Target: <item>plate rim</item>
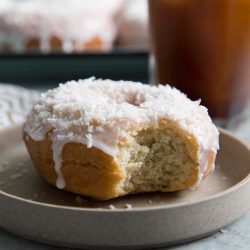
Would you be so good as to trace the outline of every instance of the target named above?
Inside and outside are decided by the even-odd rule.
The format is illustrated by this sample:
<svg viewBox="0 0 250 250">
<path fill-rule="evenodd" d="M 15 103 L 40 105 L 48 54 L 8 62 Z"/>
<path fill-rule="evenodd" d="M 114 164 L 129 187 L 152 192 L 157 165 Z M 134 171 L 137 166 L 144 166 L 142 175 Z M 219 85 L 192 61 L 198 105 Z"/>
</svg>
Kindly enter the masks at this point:
<svg viewBox="0 0 250 250">
<path fill-rule="evenodd" d="M 68 210 L 81 212 L 98 213 L 120 213 L 143 212 L 149 212 L 153 210 L 157 210 L 174 209 L 181 208 L 189 206 L 193 206 L 201 203 L 208 202 L 212 200 L 217 199 L 223 196 L 227 195 L 244 187 L 249 181 L 250 184 L 250 170 L 248 174 L 244 179 L 232 186 L 220 192 L 205 198 L 200 199 L 196 201 L 190 202 L 181 202 L 177 204 L 173 204 L 167 205 L 165 204 L 157 205 L 150 207 L 143 207 L 130 209 L 122 208 L 117 208 L 114 210 L 103 208 L 95 208 L 75 207 L 71 206 L 59 205 L 43 202 L 35 201 L 27 199 L 11 194 L 5 192 L 0 189 L 0 196 L 4 196 L 10 199 L 15 200 L 18 202 L 27 203 L 30 205 L 45 207 L 50 207 L 56 209 Z M 250 153 L 250 145 L 242 140 L 236 136 L 231 132 L 223 128 L 219 128 L 220 134 L 223 134 L 238 142 L 240 144 Z M 19 125 L 12 125 L 6 128 L 1 129 L 0 134 L 1 135 L 9 131 L 14 130 L 21 129 L 20 123 Z"/>
</svg>

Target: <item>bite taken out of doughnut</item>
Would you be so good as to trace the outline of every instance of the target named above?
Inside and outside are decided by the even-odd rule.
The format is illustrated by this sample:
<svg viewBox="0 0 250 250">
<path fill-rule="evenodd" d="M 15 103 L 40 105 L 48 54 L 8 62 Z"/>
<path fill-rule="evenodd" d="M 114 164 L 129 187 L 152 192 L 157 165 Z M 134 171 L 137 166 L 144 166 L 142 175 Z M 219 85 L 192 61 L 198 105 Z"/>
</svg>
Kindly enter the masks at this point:
<svg viewBox="0 0 250 250">
<path fill-rule="evenodd" d="M 29 114 L 23 128 L 23 137 L 29 153 L 34 164 L 41 176 L 50 183 L 62 189 L 101 200 L 105 200 L 132 193 L 160 191 L 169 192 L 186 189 L 198 185 L 202 178 L 212 172 L 217 151 L 219 147 L 219 132 L 212 122 L 205 107 L 201 106 L 199 101 L 192 101 L 179 91 L 169 86 L 151 86 L 138 83 L 125 81 L 99 80 L 90 78 L 85 80 L 71 81 L 43 94 L 40 100 Z"/>
</svg>

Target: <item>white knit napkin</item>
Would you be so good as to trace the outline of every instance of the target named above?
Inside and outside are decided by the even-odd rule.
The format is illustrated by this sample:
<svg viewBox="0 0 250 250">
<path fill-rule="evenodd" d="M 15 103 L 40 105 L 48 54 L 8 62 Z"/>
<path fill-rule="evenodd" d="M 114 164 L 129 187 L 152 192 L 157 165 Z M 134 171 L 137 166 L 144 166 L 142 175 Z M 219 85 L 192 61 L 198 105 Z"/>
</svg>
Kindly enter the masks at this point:
<svg viewBox="0 0 250 250">
<path fill-rule="evenodd" d="M 38 91 L 29 90 L 24 88 L 13 85 L 0 83 L 0 129 L 16 124 L 21 124 L 24 120 L 27 114 L 30 110 L 32 106 L 38 99 L 40 95 Z"/>
</svg>

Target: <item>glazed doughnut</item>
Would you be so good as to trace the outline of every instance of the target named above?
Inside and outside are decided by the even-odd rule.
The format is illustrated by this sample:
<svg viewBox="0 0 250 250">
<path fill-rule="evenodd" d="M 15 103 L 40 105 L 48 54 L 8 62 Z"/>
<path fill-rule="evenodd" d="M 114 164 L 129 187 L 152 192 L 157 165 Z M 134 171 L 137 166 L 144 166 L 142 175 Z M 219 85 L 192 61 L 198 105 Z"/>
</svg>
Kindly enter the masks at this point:
<svg viewBox="0 0 250 250">
<path fill-rule="evenodd" d="M 218 147 L 218 140 L 219 132 L 212 122 L 205 107 L 201 106 L 199 101 L 192 101 L 179 91 L 169 86 L 150 86 L 139 83 L 123 81 L 102 80 L 90 79 L 71 81 L 45 93 L 29 114 L 23 128 L 24 140 L 32 160 L 39 173 L 50 183 L 58 187 L 78 194 L 92 197 L 100 200 L 104 200 L 132 193 L 159 191 L 167 192 L 185 189 L 197 185 L 203 177 L 211 172 L 214 168 L 214 163 Z"/>
<path fill-rule="evenodd" d="M 27 114 L 31 109 L 33 104 L 38 100 L 40 95 L 39 92 L 35 91 L 28 90 L 24 88 L 12 85 L 6 84 L 0 84 L 0 106 L 1 110 L 0 117 L 0 129 L 2 129 L 8 127 L 12 125 L 19 124 L 23 122 Z"/>
<path fill-rule="evenodd" d="M 48 52 L 62 51 L 68 53 L 76 51 L 101 50 L 107 50 L 111 49 L 117 34 L 117 28 L 114 21 L 114 16 L 121 6 L 121 0 L 55 0 L 26 0 L 18 1 L 4 0 L 9 3 L 4 4 L 5 8 L 0 11 L 0 50 L 7 52 L 12 51 L 18 53 L 36 51 L 47 53 Z"/>
</svg>

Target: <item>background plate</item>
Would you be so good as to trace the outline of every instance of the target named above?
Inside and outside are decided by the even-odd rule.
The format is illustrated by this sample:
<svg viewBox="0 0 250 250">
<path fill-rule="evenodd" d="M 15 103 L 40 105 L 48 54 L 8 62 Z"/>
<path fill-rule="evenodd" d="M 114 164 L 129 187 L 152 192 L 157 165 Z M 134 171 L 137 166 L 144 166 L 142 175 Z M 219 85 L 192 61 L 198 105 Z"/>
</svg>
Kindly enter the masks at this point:
<svg viewBox="0 0 250 250">
<path fill-rule="evenodd" d="M 210 234 L 234 221 L 250 208 L 249 194 L 250 190 L 250 165 L 250 153 L 249 148 L 222 129 L 220 140 L 221 149 L 218 155 L 217 162 L 218 166 L 212 175 L 206 178 L 197 189 L 171 193 L 156 193 L 132 195 L 103 202 L 92 200 L 59 190 L 44 182 L 35 171 L 23 145 L 19 126 L 0 132 L 0 172 L 0 226 L 9 231 L 22 236 L 39 241 L 57 245 L 81 248 L 115 248 L 119 247 L 132 248 L 155 247 L 183 242 L 201 237 Z M 127 209 L 131 205 L 133 209 Z"/>
</svg>

